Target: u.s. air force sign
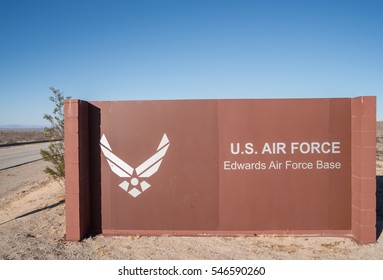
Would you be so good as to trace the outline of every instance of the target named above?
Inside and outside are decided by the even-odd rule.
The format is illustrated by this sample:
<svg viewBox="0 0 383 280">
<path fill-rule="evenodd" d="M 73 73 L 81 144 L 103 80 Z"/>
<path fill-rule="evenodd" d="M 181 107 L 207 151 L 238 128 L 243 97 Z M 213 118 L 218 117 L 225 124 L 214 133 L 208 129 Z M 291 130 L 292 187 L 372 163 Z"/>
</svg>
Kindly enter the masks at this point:
<svg viewBox="0 0 383 280">
<path fill-rule="evenodd" d="M 91 231 L 106 234 L 228 234 L 289 233 L 351 235 L 361 242 L 376 242 L 376 200 L 375 193 L 376 97 L 358 97 L 354 98 L 313 99 L 183 100 L 157 101 L 92 101 L 70 100 L 65 102 L 65 143 L 67 240 L 79 240 Z"/>
<path fill-rule="evenodd" d="M 209 100 L 94 102 L 101 113 L 98 143 L 101 156 L 101 185 L 102 223 L 104 232 L 120 232 L 136 230 L 184 231 L 193 230 L 207 231 L 218 230 L 226 231 L 239 230 L 243 231 L 260 230 L 349 230 L 351 226 L 351 112 L 349 99 L 294 99 L 290 100 Z"/>
</svg>

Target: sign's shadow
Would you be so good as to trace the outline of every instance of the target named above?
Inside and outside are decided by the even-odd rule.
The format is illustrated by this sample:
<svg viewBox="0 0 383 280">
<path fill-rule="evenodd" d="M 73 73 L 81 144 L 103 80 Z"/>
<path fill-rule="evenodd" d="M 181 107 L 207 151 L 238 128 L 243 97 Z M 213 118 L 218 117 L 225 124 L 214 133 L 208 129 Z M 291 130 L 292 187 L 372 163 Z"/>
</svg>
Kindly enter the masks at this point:
<svg viewBox="0 0 383 280">
<path fill-rule="evenodd" d="M 377 240 L 378 240 L 383 230 L 383 176 L 376 176 L 376 234 Z"/>
</svg>

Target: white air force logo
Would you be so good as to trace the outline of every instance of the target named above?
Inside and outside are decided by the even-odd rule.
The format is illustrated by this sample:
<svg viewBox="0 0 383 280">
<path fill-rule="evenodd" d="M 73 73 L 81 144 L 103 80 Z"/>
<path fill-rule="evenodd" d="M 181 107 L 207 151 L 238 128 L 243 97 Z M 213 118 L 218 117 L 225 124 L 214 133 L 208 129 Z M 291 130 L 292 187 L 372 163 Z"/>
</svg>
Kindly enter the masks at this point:
<svg viewBox="0 0 383 280">
<path fill-rule="evenodd" d="M 103 135 L 100 141 L 100 145 L 103 153 L 106 158 L 109 165 L 112 171 L 113 172 L 120 177 L 125 178 L 131 178 L 129 182 L 125 180 L 119 186 L 130 194 L 131 196 L 136 197 L 149 188 L 151 185 L 141 178 L 148 178 L 157 172 L 168 149 L 170 144 L 169 140 L 166 134 L 164 134 L 155 154 L 148 159 L 136 168 L 133 168 L 114 154 L 113 155 L 112 150 L 107 140 L 105 135 Z"/>
</svg>

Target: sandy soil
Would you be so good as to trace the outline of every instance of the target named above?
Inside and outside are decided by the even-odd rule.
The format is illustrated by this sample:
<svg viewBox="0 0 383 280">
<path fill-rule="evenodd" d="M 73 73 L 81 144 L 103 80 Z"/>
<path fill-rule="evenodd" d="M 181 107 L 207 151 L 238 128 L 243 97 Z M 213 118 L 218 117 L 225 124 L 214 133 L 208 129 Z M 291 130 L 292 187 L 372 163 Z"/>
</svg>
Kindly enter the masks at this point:
<svg viewBox="0 0 383 280">
<path fill-rule="evenodd" d="M 25 181 L 24 185 L 0 199 L 0 259 L 383 259 L 383 234 L 375 244 L 369 245 L 359 245 L 349 238 L 332 237 L 292 236 L 217 237 L 213 236 L 187 237 L 163 236 L 126 236 L 122 237 L 100 236 L 86 239 L 81 242 L 64 242 L 65 226 L 64 203 L 64 188 L 57 183 L 49 180 L 42 172 L 38 163 L 33 163 L 27 167 L 33 172 L 41 172 L 42 178 L 37 182 L 31 182 Z M 0 172 L 1 185 L 20 176 L 27 166 Z"/>
<path fill-rule="evenodd" d="M 16 191 L 22 188 L 26 187 L 27 189 L 31 187 L 36 186 L 40 184 L 48 179 L 46 175 L 42 171 L 48 164 L 42 160 L 41 160 L 32 164 L 28 164 L 20 166 L 16 168 L 7 169 L 7 170 L 0 171 L 0 180 L 1 184 L 0 191 L 0 198 L 4 196 L 7 193 L 11 191 Z"/>
<path fill-rule="evenodd" d="M 0 128 L 0 144 L 29 142 L 30 141 L 48 140 L 48 139 L 44 133 L 43 129 L 8 129 Z"/>
</svg>

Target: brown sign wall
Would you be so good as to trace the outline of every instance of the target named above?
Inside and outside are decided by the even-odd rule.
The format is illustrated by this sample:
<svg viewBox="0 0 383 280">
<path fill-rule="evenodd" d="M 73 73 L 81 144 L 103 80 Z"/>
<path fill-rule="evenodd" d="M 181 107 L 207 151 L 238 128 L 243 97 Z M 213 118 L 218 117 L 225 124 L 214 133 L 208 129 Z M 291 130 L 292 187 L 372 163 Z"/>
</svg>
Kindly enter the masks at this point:
<svg viewBox="0 0 383 280">
<path fill-rule="evenodd" d="M 67 198 L 67 240 L 79 240 L 90 230 L 107 234 L 159 234 L 163 233 L 184 234 L 217 233 L 300 233 L 352 235 L 361 242 L 375 242 L 374 206 L 372 202 L 375 173 L 375 152 L 372 148 L 372 137 L 375 144 L 375 97 L 361 97 L 357 98 L 327 99 L 213 100 L 89 102 L 70 100 L 65 105 L 65 126 Z"/>
</svg>

